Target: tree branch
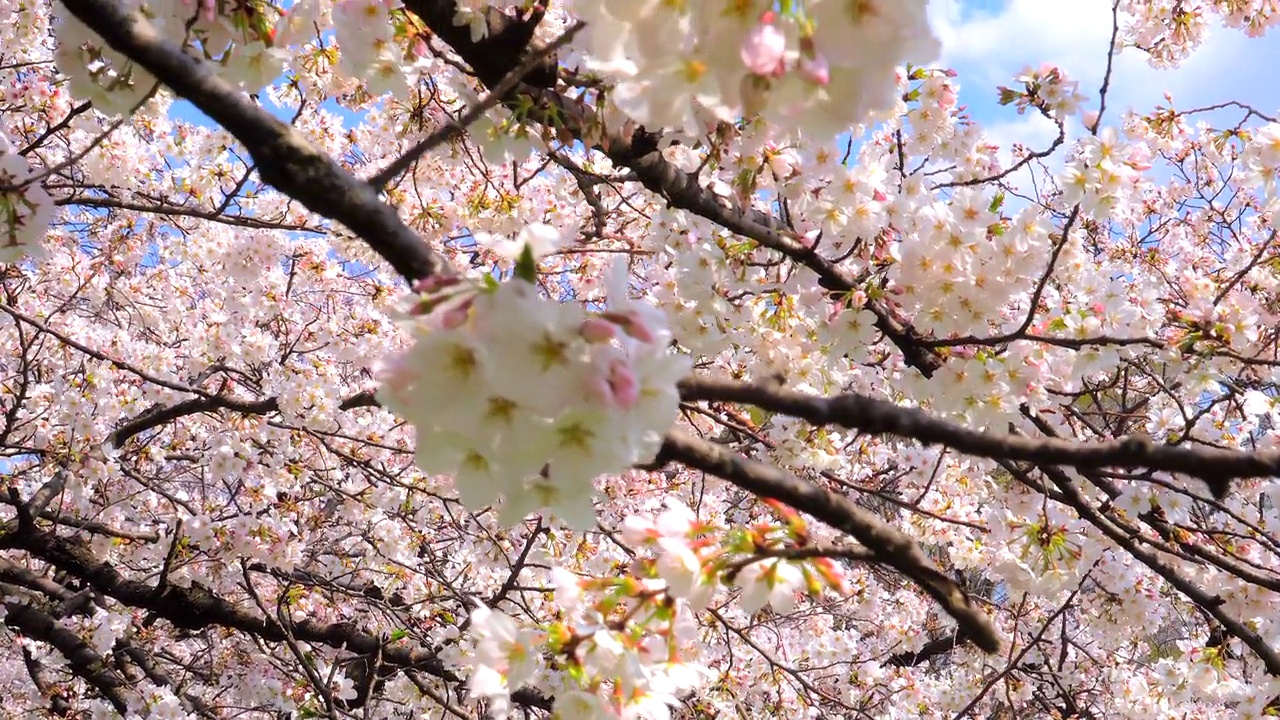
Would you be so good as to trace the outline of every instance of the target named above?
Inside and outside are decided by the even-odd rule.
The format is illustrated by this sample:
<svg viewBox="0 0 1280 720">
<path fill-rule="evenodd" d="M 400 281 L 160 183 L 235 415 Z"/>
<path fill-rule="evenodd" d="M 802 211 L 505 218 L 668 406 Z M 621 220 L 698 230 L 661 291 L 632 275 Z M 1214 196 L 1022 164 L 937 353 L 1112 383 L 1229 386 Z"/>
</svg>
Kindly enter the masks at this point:
<svg viewBox="0 0 1280 720">
<path fill-rule="evenodd" d="M 732 208 L 697 182 L 696 176 L 685 173 L 665 160 L 658 146 L 661 135 L 641 128 L 631 132 L 607 131 L 599 117 L 585 104 L 542 86 L 520 83 L 507 101 L 510 107 L 520 107 L 527 119 L 569 134 L 608 156 L 614 165 L 629 168 L 646 188 L 667 200 L 671 207 L 689 211 L 781 254 L 817 273 L 819 286 L 834 293 L 845 293 L 858 286 L 845 270 L 832 261 L 822 257 L 794 237 L 777 217 L 753 208 Z M 418 16 L 472 68 L 486 85 L 492 88 L 520 64 L 526 46 L 512 45 L 510 38 L 532 37 L 531 28 L 526 35 L 511 28 L 522 27 L 520 19 L 508 17 L 492 7 L 488 9 L 489 37 L 473 43 L 468 28 L 452 23 L 458 6 L 455 0 L 408 0 L 405 7 Z M 924 337 L 879 300 L 868 300 L 866 307 L 877 317 L 876 327 L 902 351 L 906 363 L 928 377 L 943 364 L 939 355 L 924 344 Z M 494 32 L 507 40 L 494 42 Z"/>
<path fill-rule="evenodd" d="M 932 416 L 922 410 L 900 406 L 888 401 L 853 393 L 821 398 L 776 387 L 690 376 L 681 382 L 681 398 L 687 401 L 712 400 L 750 404 L 769 411 L 800 418 L 818 426 L 833 425 L 877 435 L 894 435 L 928 444 L 939 444 L 976 457 L 1033 462 L 1039 465 L 1062 465 L 1080 468 L 1139 467 L 1188 475 L 1203 480 L 1218 499 L 1225 495 L 1232 479 L 1280 475 L 1280 451 L 1245 452 L 1206 447 L 1193 447 L 1158 444 L 1144 436 L 1127 436 L 1119 439 L 1087 444 L 1052 438 L 1032 438 L 1005 433 L 973 430 Z"/>
<path fill-rule="evenodd" d="M 244 145 L 257 167 L 261 178 L 317 214 L 341 222 L 376 251 L 410 282 L 450 271 L 445 260 L 399 218 L 395 210 L 379 199 L 377 190 L 341 167 L 335 160 L 312 146 L 301 133 L 252 103 L 240 90 L 218 76 L 215 67 L 188 55 L 159 36 L 152 25 L 137 12 L 127 12 L 115 0 L 65 0 L 65 7 L 106 41 L 114 49 L 130 58 L 226 129 Z"/>
<path fill-rule="evenodd" d="M 913 581 L 955 619 L 961 630 L 979 647 L 988 652 L 997 652 L 1000 647 L 999 637 L 988 617 L 974 605 L 957 583 L 931 564 L 913 540 L 846 498 L 800 479 L 781 469 L 743 457 L 719 445 L 696 438 L 679 431 L 671 431 L 666 436 L 659 456 L 720 477 L 756 495 L 777 500 L 809 514 L 836 529 L 851 535 L 874 553 L 877 560 L 891 566 Z"/>
<path fill-rule="evenodd" d="M 122 715 L 128 715 L 132 694 L 128 681 L 110 669 L 100 655 L 96 652 L 73 631 L 62 626 L 50 615 L 24 603 L 10 600 L 5 603 L 5 624 L 20 631 L 27 636 L 50 644 L 62 654 L 72 672 L 93 687 Z"/>
<path fill-rule="evenodd" d="M 98 559 L 88 544 L 76 538 L 60 537 L 38 529 L 9 523 L 0 534 L 0 549 L 20 549 L 86 582 L 101 593 L 129 607 L 149 610 L 177 627 L 197 630 L 215 626 L 237 630 L 269 642 L 284 642 L 290 634 L 297 640 L 360 654 L 380 652 L 385 664 L 402 668 L 414 668 L 450 682 L 462 681 L 431 649 L 403 644 L 385 645 L 379 636 L 361 631 L 350 622 L 321 623 L 307 618 L 294 623 L 288 632 L 275 620 L 244 609 L 196 584 L 186 588 L 170 584 L 158 587 L 125 578 L 109 563 Z M 522 688 L 512 694 L 513 702 L 550 710 L 551 699 Z"/>
</svg>

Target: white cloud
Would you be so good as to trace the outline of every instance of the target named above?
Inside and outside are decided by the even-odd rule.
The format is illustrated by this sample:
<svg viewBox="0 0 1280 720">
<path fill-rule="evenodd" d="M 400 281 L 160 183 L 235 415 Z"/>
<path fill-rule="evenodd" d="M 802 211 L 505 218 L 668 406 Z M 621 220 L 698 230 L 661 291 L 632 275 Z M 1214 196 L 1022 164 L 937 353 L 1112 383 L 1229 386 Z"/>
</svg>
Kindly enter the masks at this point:
<svg viewBox="0 0 1280 720">
<path fill-rule="evenodd" d="M 972 0 L 933 0 L 930 9 L 933 26 L 944 47 L 940 64 L 958 69 L 963 87 L 960 99 L 981 111 L 981 106 L 993 101 L 995 85 L 1011 83 L 1011 77 L 1025 66 L 1051 62 L 1081 83 L 1081 91 L 1090 98 L 1088 107 L 1096 109 L 1099 89 L 1105 73 L 1111 30 L 1111 2 L 1107 0 L 1075 0 L 1067 3 L 1044 0 L 1008 0 L 995 7 Z M 1112 111 L 1134 109 L 1146 111 L 1163 102 L 1164 91 L 1170 91 L 1181 109 L 1234 99 L 1261 105 L 1259 109 L 1272 108 L 1277 101 L 1270 70 L 1280 63 L 1280 34 L 1254 40 L 1237 31 L 1214 26 L 1201 47 L 1176 70 L 1156 70 L 1149 67 L 1143 54 L 1131 48 L 1116 55 L 1108 106 Z M 1109 111 L 1107 118 L 1114 122 L 1118 116 Z"/>
<path fill-rule="evenodd" d="M 1045 150 L 1051 146 L 1058 133 L 1057 127 L 1050 121 L 1037 113 L 1030 112 L 1022 116 L 1015 115 L 1009 120 L 1001 120 L 984 124 L 984 129 L 988 138 L 1000 147 L 999 156 L 1002 168 L 1011 165 L 1011 151 L 1014 143 L 1019 143 L 1034 152 Z M 1061 163 L 1061 153 L 1057 153 L 1049 165 L 1054 171 Z"/>
</svg>

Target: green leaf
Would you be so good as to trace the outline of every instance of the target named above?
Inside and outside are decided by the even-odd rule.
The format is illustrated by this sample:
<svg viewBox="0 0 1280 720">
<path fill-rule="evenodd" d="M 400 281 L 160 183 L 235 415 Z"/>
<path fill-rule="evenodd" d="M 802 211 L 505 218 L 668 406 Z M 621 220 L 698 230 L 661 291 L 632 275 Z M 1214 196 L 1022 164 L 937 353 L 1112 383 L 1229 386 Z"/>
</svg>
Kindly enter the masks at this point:
<svg viewBox="0 0 1280 720">
<path fill-rule="evenodd" d="M 531 246 L 527 242 L 522 249 L 515 266 L 514 273 L 515 277 L 526 281 L 532 284 L 536 283 L 536 262 L 534 258 Z"/>
</svg>

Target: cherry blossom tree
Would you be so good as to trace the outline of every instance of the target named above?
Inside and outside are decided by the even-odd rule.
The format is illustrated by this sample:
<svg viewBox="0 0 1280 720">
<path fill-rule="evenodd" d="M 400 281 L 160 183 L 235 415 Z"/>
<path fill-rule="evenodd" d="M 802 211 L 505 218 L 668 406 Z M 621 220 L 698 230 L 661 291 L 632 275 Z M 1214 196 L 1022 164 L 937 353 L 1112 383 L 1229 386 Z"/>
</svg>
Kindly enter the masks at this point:
<svg viewBox="0 0 1280 720">
<path fill-rule="evenodd" d="M 1106 80 L 1083 89 L 1063 66 L 1028 68 L 994 92 L 1009 112 L 1040 114 L 1059 130 L 1045 148 L 1000 148 L 967 113 L 918 0 L 662 1 L 299 0 L 283 6 L 247 0 L 7 0 L 0 46 L 0 563 L 3 717 L 252 718 L 1023 718 L 1258 718 L 1280 714 L 1280 348 L 1280 249 L 1275 236 L 1280 120 L 1240 102 L 1119 114 L 1107 106 L 1114 58 L 1125 52 L 1171 68 L 1193 53 L 1210 25 L 1259 36 L 1280 18 L 1271 0 L 1114 0 Z"/>
</svg>

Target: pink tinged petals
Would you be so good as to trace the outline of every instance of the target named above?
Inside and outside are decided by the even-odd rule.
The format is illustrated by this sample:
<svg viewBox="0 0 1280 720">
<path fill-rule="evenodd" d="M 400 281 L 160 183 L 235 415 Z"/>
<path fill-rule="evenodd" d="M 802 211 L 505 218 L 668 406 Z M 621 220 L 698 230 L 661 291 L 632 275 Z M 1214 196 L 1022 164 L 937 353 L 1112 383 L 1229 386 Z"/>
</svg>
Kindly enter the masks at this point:
<svg viewBox="0 0 1280 720">
<path fill-rule="evenodd" d="M 444 310 L 439 316 L 440 327 L 445 330 L 451 330 L 456 329 L 464 325 L 469 314 L 470 308 L 470 303 L 463 303 Z"/>
<path fill-rule="evenodd" d="M 625 312 L 611 312 L 602 313 L 601 318 L 613 323 L 623 330 L 625 334 L 643 343 L 653 343 L 656 339 L 655 335 L 641 317 L 633 311 Z"/>
<path fill-rule="evenodd" d="M 668 508 L 656 518 L 656 530 L 662 537 L 680 537 L 688 535 L 696 522 L 696 517 L 692 510 L 676 498 L 669 498 L 666 503 Z"/>
<path fill-rule="evenodd" d="M 589 318 L 583 321 L 579 331 L 583 338 L 589 343 L 595 344 L 609 341 L 617 337 L 618 325 L 602 318 Z"/>
<path fill-rule="evenodd" d="M 625 409 L 632 407 L 638 398 L 639 392 L 639 385 L 634 375 L 624 360 L 615 358 L 610 364 L 609 384 L 615 406 Z"/>
<path fill-rule="evenodd" d="M 456 286 L 462 282 L 462 279 L 456 276 L 448 275 L 433 275 L 418 280 L 413 284 L 412 289 L 415 293 L 424 294 L 431 294 L 448 287 Z"/>
<path fill-rule="evenodd" d="M 667 585 L 667 591 L 673 597 L 682 599 L 692 596 L 700 583 L 701 573 L 701 563 L 685 541 L 667 537 L 659 539 L 659 544 L 663 551 L 656 564 L 657 573 Z"/>
<path fill-rule="evenodd" d="M 740 46 L 740 57 L 749 71 L 758 75 L 780 75 L 785 71 L 784 56 L 786 49 L 786 40 L 784 35 L 775 25 L 762 22 L 756 25 L 750 30 Z"/>
<path fill-rule="evenodd" d="M 555 588 L 554 598 L 557 604 L 566 610 L 571 611 L 575 610 L 581 606 L 583 591 L 579 578 L 572 572 L 560 566 L 552 567 L 551 575 Z"/>
<path fill-rule="evenodd" d="M 647 518 L 631 515 L 624 519 L 621 529 L 621 536 L 626 544 L 637 546 L 658 535 L 658 529 Z"/>
<path fill-rule="evenodd" d="M 596 373 L 592 373 L 584 379 L 584 390 L 587 397 L 594 403 L 601 406 L 610 406 L 612 403 L 612 390 L 609 384 L 606 376 Z"/>
<path fill-rule="evenodd" d="M 632 337 L 642 342 L 651 344 L 656 341 L 656 336 L 648 326 L 638 315 L 632 313 L 627 316 L 627 321 L 623 326 L 624 331 Z"/>
<path fill-rule="evenodd" d="M 830 66 L 825 56 L 818 52 L 812 57 L 801 56 L 798 67 L 802 77 L 814 84 L 824 87 L 830 83 Z"/>
</svg>

